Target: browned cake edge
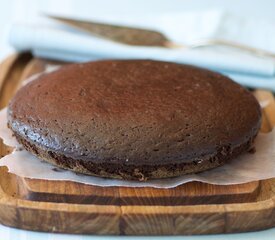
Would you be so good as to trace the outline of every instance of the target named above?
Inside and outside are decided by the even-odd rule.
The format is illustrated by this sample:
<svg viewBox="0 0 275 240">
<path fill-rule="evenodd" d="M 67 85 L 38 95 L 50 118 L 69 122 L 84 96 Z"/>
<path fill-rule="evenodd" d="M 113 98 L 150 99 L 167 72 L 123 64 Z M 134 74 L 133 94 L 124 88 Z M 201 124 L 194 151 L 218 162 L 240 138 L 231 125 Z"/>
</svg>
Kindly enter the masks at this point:
<svg viewBox="0 0 275 240">
<path fill-rule="evenodd" d="M 16 138 L 24 147 L 28 151 L 40 158 L 54 165 L 64 169 L 68 169 L 78 173 L 102 177 L 129 180 L 145 181 L 151 179 L 169 178 L 187 174 L 196 173 L 215 168 L 223 165 L 227 162 L 235 158 L 241 154 L 250 151 L 253 147 L 254 140 L 257 134 L 242 144 L 233 148 L 228 146 L 221 146 L 217 149 L 217 153 L 214 155 L 195 159 L 189 163 L 172 164 L 151 166 L 152 165 L 144 165 L 140 166 L 109 163 L 95 163 L 88 161 L 74 159 L 58 153 L 43 148 L 28 141 L 14 132 Z"/>
</svg>

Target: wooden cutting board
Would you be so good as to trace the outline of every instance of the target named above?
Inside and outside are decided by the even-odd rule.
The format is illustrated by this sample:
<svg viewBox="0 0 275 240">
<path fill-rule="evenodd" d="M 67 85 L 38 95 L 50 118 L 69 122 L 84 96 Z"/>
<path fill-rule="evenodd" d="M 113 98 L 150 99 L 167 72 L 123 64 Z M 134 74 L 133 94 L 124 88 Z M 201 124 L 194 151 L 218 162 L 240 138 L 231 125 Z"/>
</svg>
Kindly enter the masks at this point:
<svg viewBox="0 0 275 240">
<path fill-rule="evenodd" d="M 225 186 L 220 186 L 194 182 L 170 189 L 111 187 L 103 187 L 89 186 L 79 183 L 25 179 L 6 172 L 8 169 L 1 167 L 0 172 L 0 222 L 5 225 L 25 229 L 41 231 L 92 234 L 129 235 L 166 235 L 226 233 L 252 231 L 275 227 L 275 179 L 253 182 L 245 184 Z M 46 65 L 53 62 L 33 58 L 30 54 L 12 55 L 0 65 L 0 106 L 4 107 L 20 86 L 25 78 L 44 70 Z M 263 122 L 261 131 L 266 132 L 270 131 L 275 123 L 275 102 L 273 96 L 270 92 L 257 90 L 255 94 L 258 99 L 262 101 L 266 100 L 270 102 L 263 110 Z M 0 142 L 0 155 L 6 155 L 10 150 Z"/>
</svg>

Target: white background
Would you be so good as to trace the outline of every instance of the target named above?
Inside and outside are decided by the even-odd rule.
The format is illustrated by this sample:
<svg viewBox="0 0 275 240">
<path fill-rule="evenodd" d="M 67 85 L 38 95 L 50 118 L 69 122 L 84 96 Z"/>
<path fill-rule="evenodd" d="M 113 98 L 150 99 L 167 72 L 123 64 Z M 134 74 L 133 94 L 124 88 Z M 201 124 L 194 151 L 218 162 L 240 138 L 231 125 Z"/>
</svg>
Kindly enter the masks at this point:
<svg viewBox="0 0 275 240">
<path fill-rule="evenodd" d="M 266 18 L 275 21 L 275 0 L 39 0 L 0 0 L 0 60 L 2 60 L 10 54 L 14 50 L 8 44 L 7 34 L 9 25 L 13 22 L 35 22 L 36 17 L 39 12 L 46 12 L 90 18 L 96 17 L 102 14 L 138 14 L 156 12 L 177 12 L 189 10 L 193 10 L 213 8 L 218 8 L 229 9 L 237 14 L 251 16 L 255 18 Z M 64 239 L 64 235 L 56 234 L 35 233 L 7 228 L 0 225 L 0 240 L 10 240 L 25 239 L 29 240 L 33 239 L 37 240 L 50 239 Z M 257 239 L 275 239 L 275 229 L 254 233 L 207 236 L 185 237 L 176 237 L 172 239 L 196 239 L 200 240 L 213 239 L 248 239 L 252 240 Z M 108 237 L 70 236 L 66 236 L 66 239 L 111 239 Z M 150 238 L 153 239 L 160 239 L 158 238 Z M 167 237 L 162 238 L 166 239 Z"/>
</svg>

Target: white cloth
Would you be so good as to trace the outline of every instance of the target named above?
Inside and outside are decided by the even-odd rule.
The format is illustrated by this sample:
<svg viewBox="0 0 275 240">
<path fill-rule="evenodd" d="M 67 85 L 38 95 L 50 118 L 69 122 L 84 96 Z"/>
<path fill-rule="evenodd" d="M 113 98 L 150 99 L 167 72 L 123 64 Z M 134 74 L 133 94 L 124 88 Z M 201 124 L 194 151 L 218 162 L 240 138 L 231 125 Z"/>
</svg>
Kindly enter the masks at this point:
<svg viewBox="0 0 275 240">
<path fill-rule="evenodd" d="M 274 59 L 257 57 L 244 52 L 218 47 L 210 47 L 194 49 L 169 49 L 157 47 L 150 47 L 132 46 L 121 44 L 95 37 L 94 36 L 49 22 L 50 23 L 43 26 L 37 25 L 13 25 L 10 31 L 10 42 L 17 50 L 22 51 L 31 50 L 35 56 L 66 61 L 85 61 L 110 58 L 125 59 L 133 58 L 140 59 L 144 58 L 151 59 L 177 62 L 197 65 L 219 71 L 232 77 L 236 81 L 247 86 L 270 89 L 275 91 L 275 63 Z M 249 19 L 230 14 L 223 11 L 209 10 L 210 11 L 191 12 L 176 14 L 165 14 L 137 16 L 103 16 L 99 19 L 91 19 L 93 20 L 146 28 L 152 28 L 163 32 L 168 38 L 177 43 L 188 45 L 199 39 L 212 38 L 220 38 L 235 41 L 250 46 L 275 52 L 275 24 L 263 20 L 259 21 Z"/>
</svg>

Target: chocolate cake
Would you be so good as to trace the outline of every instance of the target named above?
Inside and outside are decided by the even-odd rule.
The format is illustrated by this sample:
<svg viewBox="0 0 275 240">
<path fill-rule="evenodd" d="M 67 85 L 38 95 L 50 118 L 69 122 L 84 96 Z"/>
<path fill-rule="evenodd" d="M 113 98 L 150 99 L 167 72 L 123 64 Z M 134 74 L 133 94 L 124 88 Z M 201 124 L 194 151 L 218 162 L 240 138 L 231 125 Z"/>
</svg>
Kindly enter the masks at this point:
<svg viewBox="0 0 275 240">
<path fill-rule="evenodd" d="M 185 174 L 200 172 L 217 167 L 251 149 L 261 123 L 261 112 L 259 104 L 250 92 L 228 78 L 220 74 L 193 66 L 164 62 L 145 60 L 109 60 L 77 64 L 67 65 L 54 72 L 42 75 L 20 89 L 10 103 L 8 109 L 8 124 L 21 144 L 28 150 L 42 159 L 60 167 L 81 173 L 104 177 L 126 179 L 143 181 L 149 179 L 174 177 Z"/>
</svg>

